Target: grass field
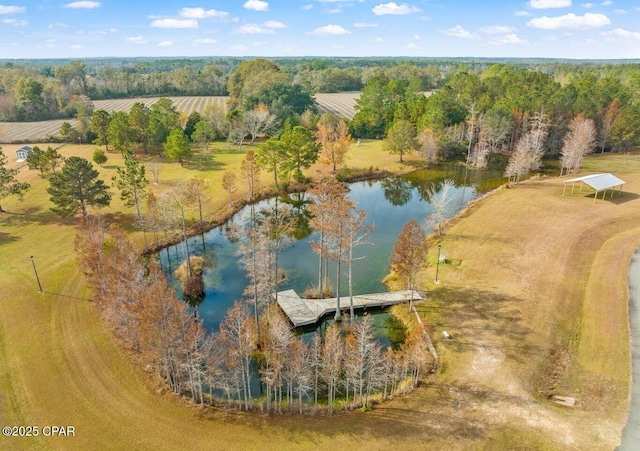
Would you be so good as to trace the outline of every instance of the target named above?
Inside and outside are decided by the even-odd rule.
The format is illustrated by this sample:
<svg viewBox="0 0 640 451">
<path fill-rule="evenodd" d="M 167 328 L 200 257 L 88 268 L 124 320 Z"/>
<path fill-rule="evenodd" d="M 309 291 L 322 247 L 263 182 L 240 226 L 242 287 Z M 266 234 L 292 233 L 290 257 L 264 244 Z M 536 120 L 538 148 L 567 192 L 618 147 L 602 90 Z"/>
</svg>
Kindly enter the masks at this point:
<svg viewBox="0 0 640 451">
<path fill-rule="evenodd" d="M 586 170 L 611 171 L 628 182 L 621 197 L 595 203 L 583 193 L 562 197 L 562 179 L 535 180 L 495 193 L 471 207 L 452 224 L 440 241 L 452 263 L 439 267 L 441 284 L 433 284 L 434 267 L 428 269 L 422 281 L 431 297 L 421 308 L 429 320 L 441 361 L 438 372 L 410 396 L 388 402 L 367 413 L 344 414 L 333 417 L 287 417 L 200 410 L 163 391 L 116 345 L 101 323 L 79 271 L 73 248 L 73 220 L 61 220 L 48 211 L 47 182 L 23 167 L 20 176 L 34 185 L 23 202 L 6 198 L 2 205 L 12 213 L 0 215 L 0 425 L 74 425 L 76 437 L 0 438 L 0 449 L 368 449 L 611 449 L 616 445 L 625 419 L 629 378 L 626 278 L 630 256 L 640 243 L 640 157 L 609 155 L 590 158 Z M 223 171 L 238 169 L 244 151 L 221 145 L 209 154 L 201 152 L 184 168 L 160 159 L 160 184 L 149 189 L 160 191 L 195 175 L 207 177 L 211 185 L 210 214 L 227 204 L 227 194 L 219 187 Z M 378 142 L 364 142 L 351 150 L 350 168 L 376 166 L 394 171 L 408 168 L 382 152 Z M 114 204 L 102 213 L 130 228 L 134 213 L 114 197 Z M 571 411 L 551 404 L 543 395 L 552 392 L 577 397 L 577 407 Z M 95 146 L 64 146 L 60 153 L 89 157 Z M 104 180 L 109 180 L 121 158 L 113 153 L 100 174 Z M 29 255 L 34 255 L 45 293 L 38 293 Z M 444 328 L 455 337 L 450 342 L 441 339 Z M 308 172 L 314 176 L 327 170 L 317 166 Z M 263 184 L 270 183 L 269 175 L 262 174 Z M 12 155 L 10 146 L 4 146 L 5 153 Z"/>
</svg>

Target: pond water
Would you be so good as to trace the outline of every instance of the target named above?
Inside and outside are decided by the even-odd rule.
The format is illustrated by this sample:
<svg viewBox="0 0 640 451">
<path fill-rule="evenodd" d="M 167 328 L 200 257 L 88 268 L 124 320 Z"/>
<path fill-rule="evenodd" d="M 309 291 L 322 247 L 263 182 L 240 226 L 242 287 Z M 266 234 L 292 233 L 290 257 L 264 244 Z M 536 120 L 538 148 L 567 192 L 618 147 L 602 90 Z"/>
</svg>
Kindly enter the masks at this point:
<svg viewBox="0 0 640 451">
<path fill-rule="evenodd" d="M 353 284 L 354 294 L 363 294 L 387 291 L 381 280 L 388 274 L 393 246 L 404 224 L 412 218 L 418 220 L 428 234 L 433 230 L 425 220 L 434 210 L 427 200 L 426 190 L 434 184 L 441 186 L 443 180 L 451 178 L 455 183 L 453 207 L 449 214 L 454 215 L 471 200 L 503 183 L 502 169 L 483 171 L 466 171 L 462 165 L 452 163 L 431 169 L 420 170 L 404 176 L 392 177 L 383 180 L 353 183 L 349 185 L 349 197 L 357 202 L 356 208 L 367 211 L 366 224 L 374 224 L 375 229 L 368 239 L 374 245 L 357 247 L 353 254 L 364 257 L 353 264 Z M 190 255 L 201 255 L 213 262 L 213 267 L 205 272 L 205 297 L 197 307 L 199 316 L 208 330 L 217 331 L 221 321 L 235 301 L 241 299 L 248 281 L 236 255 L 238 244 L 228 241 L 224 226 L 188 240 Z M 297 240 L 280 254 L 279 265 L 286 273 L 286 279 L 279 290 L 295 289 L 299 294 L 317 284 L 318 256 L 312 252 L 310 242 L 318 239 L 318 234 L 312 233 Z M 171 284 L 181 296 L 179 284 L 172 273 L 185 258 L 184 242 L 164 250 L 159 254 L 161 265 Z M 374 322 L 379 340 L 386 345 L 404 340 L 398 332 L 398 326 L 387 313 L 374 314 Z M 304 218 L 307 194 L 301 193 L 279 198 L 278 202 L 287 202 Z M 271 199 L 243 209 L 231 220 L 237 224 L 243 224 L 250 216 L 252 207 L 257 211 L 273 204 L 275 200 Z M 341 293 L 348 294 L 348 287 L 345 276 L 341 285 Z M 334 287 L 335 270 L 330 267 L 329 272 Z M 302 331 L 310 333 L 313 329 Z"/>
</svg>

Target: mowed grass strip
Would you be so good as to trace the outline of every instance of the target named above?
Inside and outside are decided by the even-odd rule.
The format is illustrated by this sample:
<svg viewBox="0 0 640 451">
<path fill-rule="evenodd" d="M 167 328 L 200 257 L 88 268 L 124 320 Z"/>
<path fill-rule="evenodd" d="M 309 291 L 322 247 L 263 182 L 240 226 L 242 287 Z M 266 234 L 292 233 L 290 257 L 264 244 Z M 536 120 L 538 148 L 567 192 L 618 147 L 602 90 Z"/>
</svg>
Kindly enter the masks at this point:
<svg viewBox="0 0 640 451">
<path fill-rule="evenodd" d="M 441 285 L 432 285 L 434 267 L 428 269 L 424 283 L 433 290 L 431 302 L 421 306 L 428 314 L 443 361 L 442 371 L 410 397 L 396 399 L 369 412 L 327 417 L 271 417 L 201 410 L 156 389 L 151 377 L 115 345 L 109 331 L 105 330 L 82 279 L 73 247 L 74 221 L 60 219 L 48 211 L 47 182 L 23 168 L 20 176 L 34 185 L 23 203 L 8 198 L 2 206 L 13 213 L 1 216 L 0 255 L 0 386 L 0 419 L 7 424 L 44 426 L 51 424 L 76 426 L 76 437 L 0 438 L 0 449 L 334 449 L 341 446 L 356 449 L 475 449 L 487 445 L 514 444 L 555 449 L 612 448 L 621 429 L 623 412 L 613 412 L 609 401 L 599 407 L 579 408 L 568 413 L 537 398 L 529 380 L 544 380 L 544 358 L 552 350 L 566 348 L 570 356 L 568 372 L 560 381 L 562 387 L 579 393 L 584 387 L 595 400 L 600 400 L 598 375 L 617 386 L 614 399 L 624 399 L 628 373 L 628 339 L 623 330 L 609 343 L 602 339 L 597 354 L 605 356 L 613 347 L 620 348 L 621 360 L 600 368 L 583 359 L 580 345 L 596 337 L 608 337 L 606 328 L 585 312 L 591 299 L 601 299 L 606 286 L 588 280 L 599 277 L 592 267 L 624 260 L 634 249 L 620 249 L 634 240 L 609 241 L 616 236 L 631 235 L 639 216 L 634 205 L 640 186 L 630 182 L 619 201 L 596 203 L 582 195 L 561 198 L 561 180 L 534 181 L 498 193 L 478 203 L 449 229 L 441 243 L 457 264 L 440 266 Z M 229 201 L 219 182 L 225 170 L 237 171 L 245 151 L 217 144 L 211 154 L 200 150 L 184 168 L 153 155 L 142 159 L 160 164 L 160 185 L 149 188 L 159 193 L 196 175 L 209 179 L 212 199 L 206 210 L 210 216 Z M 373 165 L 397 172 L 409 168 L 381 151 L 381 143 L 373 141 L 352 147 L 348 167 L 366 169 Z M 126 209 L 114 194 L 113 205 L 101 213 L 133 231 L 133 209 Z M 122 157 L 111 152 L 100 178 L 109 181 Z M 89 157 L 95 146 L 63 146 L 62 154 Z M 609 310 L 615 309 L 620 322 L 625 318 L 626 300 L 613 296 Z M 45 293 L 38 294 L 29 256 L 35 256 Z M 615 156 L 593 158 L 595 168 L 619 163 Z M 627 267 L 617 268 L 624 275 L 613 280 L 619 292 L 625 292 Z M 640 162 L 631 158 L 625 165 L 631 175 L 640 173 Z M 443 341 L 437 335 L 443 327 L 454 334 L 454 341 Z M 315 177 L 327 171 L 319 165 L 308 172 Z M 271 184 L 270 174 L 262 173 L 262 184 Z M 614 224 L 606 232 L 599 229 L 606 221 Z M 141 233 L 135 232 L 136 242 L 141 243 Z M 245 189 L 240 183 L 237 198 Z"/>
</svg>

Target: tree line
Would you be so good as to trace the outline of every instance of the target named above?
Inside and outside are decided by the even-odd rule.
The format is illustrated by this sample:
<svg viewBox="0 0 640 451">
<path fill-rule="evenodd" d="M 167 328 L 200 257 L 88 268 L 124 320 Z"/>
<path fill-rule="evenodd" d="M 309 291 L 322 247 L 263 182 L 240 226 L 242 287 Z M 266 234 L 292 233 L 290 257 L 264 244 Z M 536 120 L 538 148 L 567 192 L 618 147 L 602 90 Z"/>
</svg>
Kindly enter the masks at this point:
<svg viewBox="0 0 640 451">
<path fill-rule="evenodd" d="M 623 150 L 640 142 L 640 99 L 638 92 L 640 74 L 636 65 L 579 67 L 563 66 L 551 73 L 503 64 L 495 64 L 480 73 L 459 72 L 450 77 L 442 87 L 429 96 L 416 91 L 409 80 L 391 77 L 381 72 L 368 79 L 356 106 L 357 112 L 349 126 L 350 134 L 357 138 L 384 138 L 387 150 L 400 155 L 400 162 L 406 153 L 419 151 L 428 162 L 454 155 L 464 155 L 468 164 L 476 169 L 485 169 L 491 154 L 506 154 L 512 157 L 505 176 L 518 179 L 527 172 L 538 168 L 543 155 L 562 155 L 563 172 L 578 170 L 581 158 L 596 150 Z"/>
<path fill-rule="evenodd" d="M 214 335 L 206 333 L 196 315 L 170 288 L 154 260 L 143 258 L 133 250 L 123 231 L 116 228 L 106 229 L 98 218 L 91 217 L 79 228 L 76 244 L 86 274 L 103 317 L 120 341 L 139 356 L 141 363 L 152 369 L 174 392 L 182 394 L 201 404 L 215 404 L 238 409 L 258 409 L 268 412 L 333 412 L 335 408 L 348 409 L 370 406 L 372 402 L 411 390 L 418 382 L 421 372 L 429 362 L 421 329 L 410 330 L 404 344 L 397 350 L 383 350 L 374 337 L 372 320 L 367 316 L 355 320 L 352 308 L 349 323 L 335 323 L 309 342 L 296 337 L 290 324 L 276 304 L 274 295 L 283 279 L 282 271 L 278 266 L 278 253 L 288 245 L 294 224 L 290 209 L 277 205 L 268 210 L 258 212 L 246 226 L 233 232 L 241 243 L 239 254 L 250 281 L 244 299 L 236 302 Z M 364 225 L 364 213 L 355 211 L 355 204 L 345 197 L 336 197 L 330 194 L 344 192 L 344 185 L 332 179 L 321 181 L 313 191 L 315 225 L 323 237 L 313 246 L 319 257 L 319 280 L 327 287 L 325 266 L 328 259 L 351 266 L 354 262 L 353 249 L 362 244 L 370 228 Z M 260 379 L 262 391 L 256 394 L 251 383 Z M 338 277 L 336 293 L 340 290 Z"/>
</svg>

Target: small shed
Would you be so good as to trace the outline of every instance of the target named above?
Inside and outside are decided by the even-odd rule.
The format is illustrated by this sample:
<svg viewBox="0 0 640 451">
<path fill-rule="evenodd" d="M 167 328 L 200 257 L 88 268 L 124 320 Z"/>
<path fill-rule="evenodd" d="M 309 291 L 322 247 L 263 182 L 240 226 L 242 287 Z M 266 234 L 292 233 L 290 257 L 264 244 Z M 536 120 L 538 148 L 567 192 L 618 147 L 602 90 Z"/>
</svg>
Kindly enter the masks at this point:
<svg viewBox="0 0 640 451">
<path fill-rule="evenodd" d="M 17 150 L 16 151 L 17 161 L 20 162 L 25 161 L 32 150 L 32 147 L 26 146 L 24 146 Z"/>
<path fill-rule="evenodd" d="M 611 198 L 618 187 L 618 193 L 622 193 L 622 186 L 625 182 L 612 174 L 608 173 L 604 173 L 602 174 L 593 174 L 571 179 L 564 182 L 563 195 L 564 196 L 568 183 L 572 184 L 571 192 L 573 193 L 576 185 L 580 185 L 580 191 L 584 185 L 586 185 L 595 190 L 594 199 L 594 203 L 598 198 L 599 193 L 603 191 L 602 199 L 604 200 L 607 194 L 607 190 L 611 190 Z"/>
</svg>

